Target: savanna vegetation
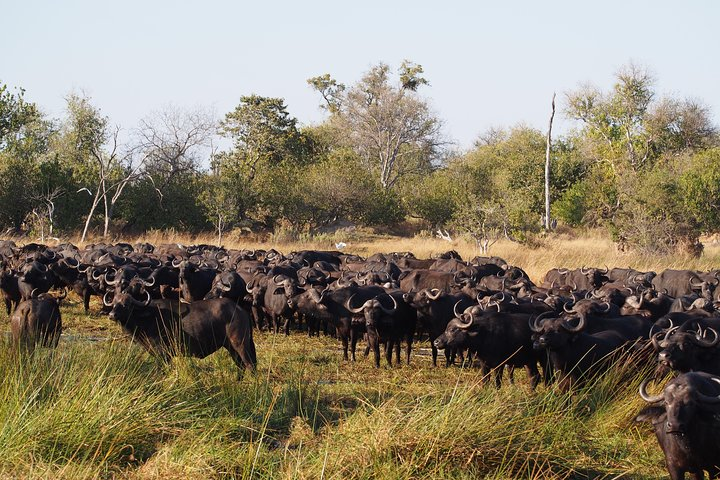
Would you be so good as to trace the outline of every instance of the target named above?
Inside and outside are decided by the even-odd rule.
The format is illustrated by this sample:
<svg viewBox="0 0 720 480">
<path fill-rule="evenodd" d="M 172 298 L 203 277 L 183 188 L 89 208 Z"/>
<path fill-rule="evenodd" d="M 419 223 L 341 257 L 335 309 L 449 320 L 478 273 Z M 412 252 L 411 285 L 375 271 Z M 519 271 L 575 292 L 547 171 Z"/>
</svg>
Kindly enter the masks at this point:
<svg viewBox="0 0 720 480">
<path fill-rule="evenodd" d="M 543 234 L 545 132 L 521 124 L 483 132 L 470 150 L 456 151 L 424 92 L 430 88 L 420 65 L 405 61 L 396 71 L 378 63 L 352 85 L 344 85 L 326 73 L 308 80 L 328 114 L 319 125 L 301 125 L 281 99 L 244 92 L 236 108 L 218 120 L 206 110 L 169 107 L 150 114 L 136 126 L 119 129 L 86 94 L 68 93 L 64 118 L 49 118 L 21 87 L 0 84 L 0 225 L 5 237 L 48 241 L 60 236 L 81 245 L 97 238 L 201 243 L 220 242 L 229 247 L 330 248 L 343 241 L 350 252 L 366 255 L 379 251 L 412 251 L 420 257 L 455 248 L 467 259 L 484 249 L 524 268 L 536 282 L 550 267 L 604 265 L 660 271 L 665 268 L 716 269 L 720 253 L 712 237 L 720 228 L 720 143 L 708 109 L 700 100 L 658 96 L 648 71 L 632 64 L 620 69 L 610 90 L 584 85 L 560 96 L 561 113 L 576 122 L 569 133 L 553 138 L 550 146 L 552 217 L 559 224 L 551 235 Z M 104 315 L 83 313 L 81 302 L 71 294 L 63 308 L 65 331 L 57 350 L 38 349 L 31 357 L 15 350 L 3 339 L 0 351 L 0 478 L 657 478 L 665 474 L 662 454 L 649 428 L 631 421 L 642 405 L 636 390 L 645 373 L 622 360 L 610 374 L 570 396 L 549 386 L 532 393 L 523 378 L 498 390 L 484 386 L 478 369 L 434 368 L 421 350 L 409 366 L 374 369 L 371 361 L 343 362 L 336 339 L 257 333 L 259 369 L 238 382 L 230 359 L 223 351 L 203 360 L 180 358 L 166 364 L 149 356 Z M 7 332 L 9 322 L 3 310 L 0 325 Z"/>
<path fill-rule="evenodd" d="M 324 123 L 301 126 L 281 97 L 264 97 L 249 93 L 242 95 L 236 108 L 218 119 L 202 108 L 188 110 L 170 107 L 151 113 L 136 126 L 119 129 L 86 94 L 68 93 L 64 118 L 49 119 L 22 89 L 0 84 L 0 227 L 16 233 L 26 231 L 34 237 L 115 237 L 166 229 L 194 233 L 214 230 L 221 243 L 223 234 L 274 233 L 276 239 L 296 240 L 350 224 L 398 234 L 448 232 L 451 237 L 464 236 L 486 251 L 500 238 L 532 246 L 541 231 L 544 207 L 545 132 L 521 124 L 485 131 L 468 151 L 457 151 L 425 93 L 431 89 L 420 65 L 406 61 L 395 71 L 380 62 L 353 84 L 347 86 L 327 74 L 308 79 L 327 113 Z M 649 71 L 632 63 L 620 68 L 609 91 L 587 84 L 558 96 L 559 113 L 575 123 L 568 133 L 552 138 L 550 178 L 551 218 L 561 226 L 602 231 L 622 248 L 649 254 L 676 252 L 700 253 L 699 235 L 715 233 L 720 227 L 720 153 L 717 130 L 708 108 L 700 100 L 658 95 Z"/>
</svg>

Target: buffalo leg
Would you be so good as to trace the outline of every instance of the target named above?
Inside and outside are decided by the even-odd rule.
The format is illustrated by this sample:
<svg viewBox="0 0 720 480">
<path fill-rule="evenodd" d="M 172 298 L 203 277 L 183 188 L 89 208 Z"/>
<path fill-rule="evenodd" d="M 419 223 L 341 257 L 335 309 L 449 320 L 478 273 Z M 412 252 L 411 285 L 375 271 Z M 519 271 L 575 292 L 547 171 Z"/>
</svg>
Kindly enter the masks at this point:
<svg viewBox="0 0 720 480">
<path fill-rule="evenodd" d="M 406 340 L 407 346 L 406 361 L 409 366 L 410 364 L 411 352 L 412 350 L 413 336 L 412 334 L 408 334 Z"/>
<path fill-rule="evenodd" d="M 83 303 L 85 314 L 89 314 L 89 307 L 90 303 L 91 293 L 89 288 L 87 288 L 83 290 Z"/>
<path fill-rule="evenodd" d="M 11 313 L 11 308 L 12 302 L 11 300 L 6 298 L 5 300 L 5 304 L 8 317 Z"/>
<path fill-rule="evenodd" d="M 229 352 L 233 360 L 241 370 L 239 376 L 242 377 L 242 369 L 254 370 L 256 368 L 257 360 L 255 346 L 250 332 L 243 332 L 243 328 L 232 324 L 227 326 L 227 337 L 229 345 L 226 343 L 225 347 Z"/>
<path fill-rule="evenodd" d="M 386 340 L 384 343 L 386 360 L 388 364 L 388 366 L 392 366 L 392 356 L 394 345 L 392 341 L 393 340 Z"/>
<path fill-rule="evenodd" d="M 505 366 L 503 365 L 499 365 L 494 367 L 495 381 L 495 385 L 497 389 L 501 388 L 503 373 Z"/>
<path fill-rule="evenodd" d="M 433 342 L 431 340 L 432 363 L 433 362 L 433 367 L 437 367 L 437 363 L 438 351 Z"/>
<path fill-rule="evenodd" d="M 540 381 L 540 374 L 536 364 L 530 364 L 525 366 L 526 371 L 531 380 L 531 386 L 533 390 L 536 388 Z"/>
<path fill-rule="evenodd" d="M 344 335 L 341 335 L 341 339 L 343 347 L 343 357 L 345 361 L 349 360 L 348 356 L 348 352 L 349 340 L 347 336 L 347 335 L 342 334 Z"/>
<path fill-rule="evenodd" d="M 285 319 L 284 326 L 285 335 L 288 336 L 289 336 L 290 332 L 290 325 L 291 321 L 290 317 L 286 317 Z"/>
<path fill-rule="evenodd" d="M 351 328 L 350 332 L 350 336 L 351 358 L 354 363 L 356 360 L 356 348 L 358 339 L 357 337 L 357 333 L 355 329 Z"/>
<path fill-rule="evenodd" d="M 379 341 L 378 337 L 377 332 L 368 332 L 367 337 L 368 341 L 374 353 L 375 368 L 379 368 L 380 364 L 380 350 Z"/>
</svg>

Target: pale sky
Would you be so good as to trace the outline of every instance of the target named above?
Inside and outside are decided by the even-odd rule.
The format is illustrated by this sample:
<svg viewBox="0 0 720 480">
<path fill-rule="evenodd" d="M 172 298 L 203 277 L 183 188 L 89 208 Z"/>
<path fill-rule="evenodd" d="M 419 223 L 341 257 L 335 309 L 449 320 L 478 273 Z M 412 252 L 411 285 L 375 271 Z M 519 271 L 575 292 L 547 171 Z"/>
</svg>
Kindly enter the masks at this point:
<svg viewBox="0 0 720 480">
<path fill-rule="evenodd" d="M 616 69 L 631 61 L 648 67 L 656 77 L 658 94 L 699 98 L 711 108 L 716 122 L 720 117 L 720 26 L 720 2 L 714 1 L 474 1 L 278 1 L 256 2 L 224 1 L 66 1 L 0 0 L 0 82 L 26 89 L 26 96 L 52 117 L 61 117 L 66 93 L 84 90 L 113 122 L 131 130 L 143 116 L 166 105 L 212 107 L 219 117 L 235 108 L 241 95 L 256 94 L 285 98 L 289 112 L 303 124 L 319 123 L 325 115 L 318 107 L 322 98 L 306 84 L 306 78 L 326 73 L 349 85 L 380 60 L 396 68 L 404 58 L 421 64 L 431 85 L 420 90 L 445 124 L 445 134 L 461 148 L 468 148 L 481 131 L 520 123 L 546 130 L 552 93 L 556 91 L 562 108 L 564 93 L 587 81 L 609 89 Z M 562 133 L 571 124 L 560 114 L 554 127 Z"/>
</svg>

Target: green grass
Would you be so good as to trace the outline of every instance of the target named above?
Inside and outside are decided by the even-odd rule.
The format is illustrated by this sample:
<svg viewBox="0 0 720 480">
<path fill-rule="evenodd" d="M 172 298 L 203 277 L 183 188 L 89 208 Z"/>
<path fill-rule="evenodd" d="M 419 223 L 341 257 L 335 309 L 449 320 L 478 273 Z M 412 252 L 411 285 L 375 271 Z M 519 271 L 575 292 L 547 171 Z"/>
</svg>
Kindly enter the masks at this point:
<svg viewBox="0 0 720 480">
<path fill-rule="evenodd" d="M 257 333 L 259 371 L 236 381 L 236 368 L 223 351 L 203 360 L 179 358 L 168 364 L 157 361 L 129 341 L 106 317 L 83 314 L 75 301 L 63 307 L 66 332 L 56 350 L 38 349 L 31 358 L 16 351 L 4 340 L 0 347 L 0 478 L 361 478 L 657 478 L 665 475 L 661 453 L 649 428 L 631 421 L 643 404 L 636 394 L 642 375 L 621 361 L 614 372 L 571 397 L 543 387 L 532 393 L 523 375 L 499 390 L 484 386 L 479 370 L 467 368 L 432 368 L 428 355 L 414 355 L 412 366 L 374 369 L 370 360 L 361 356 L 355 364 L 342 361 L 338 340 L 310 338 L 295 332 L 290 338 Z M 0 313 L 0 324 L 7 331 L 7 319 Z M 87 340 L 100 336 L 109 340 Z"/>
</svg>

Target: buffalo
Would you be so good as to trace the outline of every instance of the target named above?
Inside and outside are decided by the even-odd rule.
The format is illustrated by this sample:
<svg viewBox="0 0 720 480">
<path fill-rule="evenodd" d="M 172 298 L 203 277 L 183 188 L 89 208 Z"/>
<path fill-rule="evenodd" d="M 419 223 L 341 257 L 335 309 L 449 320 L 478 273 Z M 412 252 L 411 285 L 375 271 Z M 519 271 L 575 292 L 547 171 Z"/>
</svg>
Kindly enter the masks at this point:
<svg viewBox="0 0 720 480">
<path fill-rule="evenodd" d="M 248 314 L 231 300 L 224 298 L 197 301 L 189 304 L 166 300 L 152 300 L 148 293 L 145 301 L 139 301 L 127 292 L 120 292 L 114 296 L 110 313 L 110 318 L 115 321 L 150 353 L 167 360 L 177 354 L 203 358 L 224 347 L 240 370 L 240 378 L 244 369 L 255 370 L 257 362 L 256 351 L 252 333 L 252 326 Z"/>
<path fill-rule="evenodd" d="M 672 480 L 682 480 L 687 472 L 697 479 L 702 479 L 706 470 L 711 479 L 720 476 L 720 409 L 720 378 L 703 372 L 691 372 L 679 376 L 668 383 L 660 395 L 649 395 L 647 391 L 648 379 L 640 385 L 640 396 L 651 405 L 641 411 L 635 420 L 639 422 L 648 421 L 652 424 L 659 444 L 665 456 L 666 466 Z"/>
</svg>

